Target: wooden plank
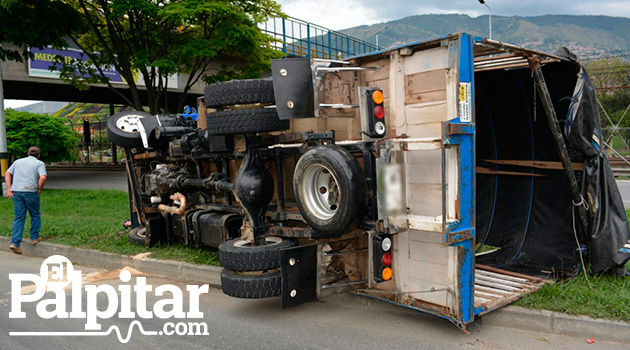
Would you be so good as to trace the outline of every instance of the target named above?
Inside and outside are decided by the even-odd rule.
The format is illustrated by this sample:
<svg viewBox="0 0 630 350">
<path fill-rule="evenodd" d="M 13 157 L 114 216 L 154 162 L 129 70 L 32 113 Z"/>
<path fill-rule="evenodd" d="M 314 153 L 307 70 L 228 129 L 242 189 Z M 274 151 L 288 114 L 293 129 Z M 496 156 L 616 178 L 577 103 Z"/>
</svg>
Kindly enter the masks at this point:
<svg viewBox="0 0 630 350">
<path fill-rule="evenodd" d="M 410 272 L 411 277 L 419 280 L 433 283 L 438 284 L 441 286 L 448 286 L 448 273 L 447 266 L 436 262 L 416 261 L 412 261 L 410 267 L 411 267 Z"/>
<path fill-rule="evenodd" d="M 433 262 L 446 262 L 448 259 L 448 247 L 443 245 L 440 243 L 436 244 L 432 244 L 410 240 L 409 245 L 409 255 L 410 259 L 418 261 Z"/>
<path fill-rule="evenodd" d="M 431 232 L 425 231 L 409 230 L 409 243 L 411 244 L 412 241 L 421 242 L 432 244 L 442 244 L 444 237 L 442 233 Z"/>
<path fill-rule="evenodd" d="M 429 183 L 438 184 L 442 184 L 442 170 L 440 164 L 421 164 L 409 163 L 406 167 L 406 177 L 407 183 L 424 184 Z"/>
<path fill-rule="evenodd" d="M 516 172 L 512 171 L 503 171 L 490 169 L 483 167 L 479 167 L 479 166 L 475 168 L 476 173 L 481 174 L 501 175 L 520 176 L 546 177 L 546 175 L 533 173 Z"/>
<path fill-rule="evenodd" d="M 448 68 L 448 47 L 439 47 L 437 48 L 429 49 L 420 51 L 416 51 L 413 55 L 404 58 L 404 70 L 406 74 L 413 74 L 415 73 Z"/>
<path fill-rule="evenodd" d="M 446 100 L 446 78 L 447 74 L 445 68 L 433 71 L 421 72 L 413 74 L 405 75 L 405 104 L 412 104 L 426 102 Z"/>
<path fill-rule="evenodd" d="M 475 283 L 481 285 L 489 287 L 491 287 L 504 290 L 509 291 L 515 292 L 522 291 L 522 289 L 517 287 L 509 286 L 485 280 L 477 279 L 477 277 Z"/>
<path fill-rule="evenodd" d="M 506 280 L 502 278 L 498 278 L 479 274 L 474 277 L 478 281 L 487 281 L 500 284 L 500 285 L 513 287 L 521 289 L 525 289 L 529 288 L 529 285 L 524 283 Z"/>
<path fill-rule="evenodd" d="M 516 282 L 524 283 L 528 283 L 529 281 L 528 279 L 511 276 L 509 275 L 496 273 L 488 271 L 480 270 L 475 270 L 475 274 L 478 275 L 482 275 L 500 278 L 507 280 L 510 280 Z"/>
<path fill-rule="evenodd" d="M 544 280 L 540 278 L 523 274 L 496 268 L 487 265 L 479 264 L 475 264 L 475 269 L 479 269 L 494 272 L 501 274 L 517 277 L 523 278 L 528 280 L 532 282 L 543 282 Z"/>
<path fill-rule="evenodd" d="M 207 112 L 205 104 L 205 97 L 201 97 L 197 99 L 197 105 L 198 103 L 197 109 L 198 113 L 197 122 L 197 127 L 201 129 L 207 129 Z"/>
<path fill-rule="evenodd" d="M 506 296 L 513 295 L 513 293 L 511 292 L 496 289 L 489 287 L 483 286 L 476 284 L 475 285 L 475 291 L 479 290 L 483 292 L 501 296 Z"/>
<path fill-rule="evenodd" d="M 509 165 L 538 168 L 543 169 L 564 170 L 561 162 L 550 161 L 530 160 L 500 160 L 486 159 L 482 159 L 481 162 L 486 162 L 492 164 L 505 165 Z M 574 170 L 582 171 L 584 168 L 584 163 L 571 162 L 572 166 Z"/>
<path fill-rule="evenodd" d="M 369 70 L 361 72 L 362 76 L 362 81 L 367 83 L 368 82 L 386 79 L 388 79 L 390 74 L 390 58 L 386 58 L 381 60 L 369 62 L 361 66 L 366 67 L 381 67 L 377 70 Z"/>
<path fill-rule="evenodd" d="M 426 102 L 426 103 L 407 105 L 405 107 L 405 113 L 407 120 L 407 124 L 412 125 L 420 125 L 429 123 L 442 122 L 448 120 L 447 105 L 447 100 L 439 100 L 441 101 Z M 409 136 L 416 137 L 415 135 L 411 135 Z"/>
<path fill-rule="evenodd" d="M 441 150 L 437 149 L 438 150 L 422 151 L 409 151 L 405 153 L 406 156 L 405 163 L 410 164 L 432 164 L 436 165 L 441 166 L 441 161 L 442 157 Z"/>
<path fill-rule="evenodd" d="M 410 124 L 406 125 L 406 135 L 410 137 L 418 138 L 429 137 L 442 137 L 442 122 L 433 122 L 435 123 L 417 124 Z"/>
</svg>

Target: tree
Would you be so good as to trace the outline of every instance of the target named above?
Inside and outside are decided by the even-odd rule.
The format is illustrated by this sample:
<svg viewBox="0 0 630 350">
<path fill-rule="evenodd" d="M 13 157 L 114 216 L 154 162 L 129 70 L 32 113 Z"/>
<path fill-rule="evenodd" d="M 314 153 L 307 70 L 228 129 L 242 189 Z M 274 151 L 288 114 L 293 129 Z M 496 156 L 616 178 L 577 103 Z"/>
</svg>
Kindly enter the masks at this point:
<svg viewBox="0 0 630 350">
<path fill-rule="evenodd" d="M 136 79 L 140 72 L 148 97 L 148 106 L 151 113 L 158 113 L 162 107 L 165 111 L 172 107 L 166 105 L 167 76 L 178 73 L 187 73 L 190 77 L 184 82 L 183 91 L 185 95 L 193 85 L 201 80 L 208 82 L 233 78 L 250 78 L 259 76 L 262 71 L 269 69 L 270 59 L 280 54 L 265 46 L 273 38 L 262 33 L 256 24 L 272 16 L 281 16 L 280 6 L 272 0 L 115 0 L 65 0 L 74 7 L 89 28 L 84 34 L 69 33 L 69 38 L 87 54 L 88 60 L 59 61 L 58 65 L 62 68 L 62 77 L 76 86 L 85 88 L 88 83 L 98 82 L 106 84 L 115 91 L 130 105 L 139 110 L 144 109 Z M 115 68 L 127 82 L 130 89 L 131 99 L 114 89 L 105 74 L 106 68 Z M 177 110 L 181 109 L 185 96 L 181 97 Z"/>
<path fill-rule="evenodd" d="M 67 47 L 67 43 L 64 39 L 64 35 L 75 33 L 83 29 L 83 22 L 77 12 L 70 6 L 60 1 L 52 0 L 0 0 L 0 43 L 10 43 L 18 46 L 18 48 L 6 48 L 0 45 L 0 60 L 10 60 L 21 61 L 29 56 L 27 46 L 42 48 L 46 46 L 51 46 L 55 48 L 62 48 Z"/>
<path fill-rule="evenodd" d="M 16 111 L 11 109 L 6 109 L 6 124 L 8 151 L 9 155 L 14 158 L 23 157 L 30 146 L 36 146 L 40 148 L 41 152 L 41 160 L 47 162 L 55 162 L 65 160 L 74 160 L 78 138 L 71 127 L 64 124 L 62 119 L 56 117 Z"/>
<path fill-rule="evenodd" d="M 625 61 L 618 57 L 616 58 L 609 58 L 590 61 L 585 64 L 594 85 L 597 91 L 597 95 L 600 102 L 607 115 L 611 118 L 612 122 L 616 124 L 621 120 L 620 127 L 630 127 L 630 112 L 626 113 L 626 109 L 630 106 L 630 62 Z M 602 116 L 602 122 L 606 125 L 610 124 L 607 118 Z"/>
</svg>

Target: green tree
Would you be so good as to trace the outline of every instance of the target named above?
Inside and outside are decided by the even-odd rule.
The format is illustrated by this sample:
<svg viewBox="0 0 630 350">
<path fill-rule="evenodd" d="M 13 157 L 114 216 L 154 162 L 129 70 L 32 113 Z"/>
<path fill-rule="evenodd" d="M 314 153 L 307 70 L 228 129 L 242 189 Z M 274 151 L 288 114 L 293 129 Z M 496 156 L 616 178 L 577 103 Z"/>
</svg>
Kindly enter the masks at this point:
<svg viewBox="0 0 630 350">
<path fill-rule="evenodd" d="M 271 16 L 281 16 L 280 6 L 272 0 L 105 0 L 64 0 L 76 9 L 89 29 L 80 35 L 70 33 L 69 37 L 86 53 L 89 59 L 58 63 L 62 68 L 62 77 L 78 87 L 86 88 L 88 83 L 98 82 L 106 84 L 115 91 L 130 105 L 139 110 L 144 107 L 136 80 L 140 72 L 148 98 L 148 106 L 151 113 L 157 113 L 161 110 L 180 110 L 185 96 L 180 99 L 180 106 L 166 106 L 167 76 L 177 73 L 186 73 L 190 76 L 183 83 L 184 96 L 200 79 L 207 82 L 235 78 L 250 78 L 259 76 L 262 71 L 269 69 L 270 58 L 279 54 L 265 46 L 271 39 L 255 25 Z M 116 90 L 105 76 L 106 68 L 114 67 L 129 84 L 131 99 Z"/>
<path fill-rule="evenodd" d="M 56 48 L 62 48 L 67 47 L 67 43 L 64 39 L 64 35 L 75 33 L 83 28 L 81 16 L 70 6 L 60 1 L 52 0 L 0 0 L 0 43 L 10 43 L 18 47 L 4 47 L 0 44 L 0 60 L 10 60 L 21 61 L 29 56 L 27 46 L 42 48 L 49 45 Z"/>
<path fill-rule="evenodd" d="M 63 119 L 51 116 L 16 111 L 11 109 L 6 109 L 6 129 L 8 153 L 11 157 L 16 158 L 23 157 L 30 146 L 36 146 L 40 148 L 41 152 L 41 160 L 47 162 L 55 162 L 65 160 L 71 160 L 75 158 L 76 150 L 76 146 L 78 142 L 78 138 L 71 127 L 64 124 Z"/>
<path fill-rule="evenodd" d="M 630 106 L 630 63 L 618 57 L 616 58 L 609 58 L 590 61 L 585 64 L 594 85 L 597 91 L 597 95 L 602 107 L 613 123 L 617 124 L 621 120 L 620 127 L 630 127 L 630 112 L 626 113 L 626 109 Z M 602 115 L 602 122 L 605 126 L 610 124 L 607 118 Z"/>
</svg>

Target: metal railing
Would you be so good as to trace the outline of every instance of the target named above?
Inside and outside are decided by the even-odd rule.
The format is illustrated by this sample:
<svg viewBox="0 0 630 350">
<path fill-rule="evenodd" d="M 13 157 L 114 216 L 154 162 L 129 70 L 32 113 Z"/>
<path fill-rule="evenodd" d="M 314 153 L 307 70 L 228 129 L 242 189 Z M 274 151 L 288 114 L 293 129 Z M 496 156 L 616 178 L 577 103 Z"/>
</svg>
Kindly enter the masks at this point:
<svg viewBox="0 0 630 350">
<path fill-rule="evenodd" d="M 378 51 L 379 47 L 364 40 L 359 39 L 340 32 L 328 29 L 321 26 L 291 17 L 285 18 L 272 18 L 266 22 L 257 24 L 263 33 L 267 34 L 277 40 L 269 42 L 268 46 L 283 52 L 288 56 L 308 57 L 312 58 L 335 59 L 341 59 L 371 52 Z"/>
</svg>

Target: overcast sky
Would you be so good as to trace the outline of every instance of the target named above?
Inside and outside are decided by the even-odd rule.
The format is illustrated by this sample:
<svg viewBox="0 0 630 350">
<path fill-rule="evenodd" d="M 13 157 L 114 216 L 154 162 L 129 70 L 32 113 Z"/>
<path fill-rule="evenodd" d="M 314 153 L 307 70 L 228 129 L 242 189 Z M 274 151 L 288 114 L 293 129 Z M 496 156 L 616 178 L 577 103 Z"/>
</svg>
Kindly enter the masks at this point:
<svg viewBox="0 0 630 350">
<path fill-rule="evenodd" d="M 476 0 L 275 0 L 281 4 L 287 15 L 311 22 L 328 28 L 337 30 L 367 24 L 379 23 L 419 14 L 450 14 L 455 13 L 466 14 L 473 17 L 488 14 L 488 9 Z M 623 17 L 630 17 L 630 0 L 485 0 L 494 15 L 511 16 L 533 16 L 549 14 L 592 15 L 603 15 Z"/>
</svg>

